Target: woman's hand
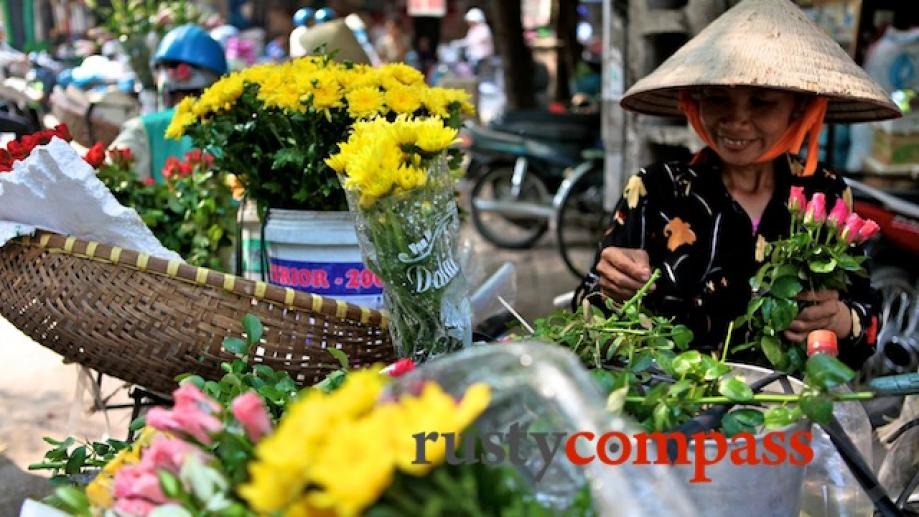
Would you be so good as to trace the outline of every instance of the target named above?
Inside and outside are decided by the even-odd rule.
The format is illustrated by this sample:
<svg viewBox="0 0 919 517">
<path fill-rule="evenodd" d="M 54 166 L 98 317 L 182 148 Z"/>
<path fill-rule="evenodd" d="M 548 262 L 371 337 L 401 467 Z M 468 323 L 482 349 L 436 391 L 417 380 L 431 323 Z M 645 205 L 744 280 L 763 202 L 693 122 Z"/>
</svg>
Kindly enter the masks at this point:
<svg viewBox="0 0 919 517">
<path fill-rule="evenodd" d="M 785 338 L 793 342 L 800 342 L 805 340 L 810 331 L 821 329 L 827 329 L 833 331 L 840 340 L 849 336 L 852 328 L 852 319 L 851 312 L 846 304 L 840 300 L 838 290 L 824 290 L 803 292 L 796 297 L 800 301 L 813 302 L 798 313 L 797 317 L 784 332 Z"/>
<path fill-rule="evenodd" d="M 641 288 L 650 277 L 650 270 L 649 257 L 646 251 L 639 249 L 612 247 L 603 248 L 597 267 L 597 272 L 599 276 L 599 284 L 603 291 L 617 301 L 623 301 L 632 297 L 637 290 Z"/>
</svg>

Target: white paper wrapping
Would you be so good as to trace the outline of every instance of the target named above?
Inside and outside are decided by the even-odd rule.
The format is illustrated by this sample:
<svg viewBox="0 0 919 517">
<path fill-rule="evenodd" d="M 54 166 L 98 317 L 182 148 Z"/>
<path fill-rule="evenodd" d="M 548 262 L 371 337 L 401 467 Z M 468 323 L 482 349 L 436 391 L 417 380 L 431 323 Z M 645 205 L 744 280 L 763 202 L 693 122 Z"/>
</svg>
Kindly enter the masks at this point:
<svg viewBox="0 0 919 517">
<path fill-rule="evenodd" d="M 46 145 L 36 147 L 27 159 L 14 163 L 12 172 L 0 174 L 0 247 L 16 236 L 32 234 L 37 228 L 137 251 L 168 260 L 181 259 L 179 255 L 163 246 L 144 223 L 133 208 L 122 206 L 108 189 L 96 176 L 94 169 L 82 159 L 72 147 L 62 140 L 55 138 Z"/>
</svg>

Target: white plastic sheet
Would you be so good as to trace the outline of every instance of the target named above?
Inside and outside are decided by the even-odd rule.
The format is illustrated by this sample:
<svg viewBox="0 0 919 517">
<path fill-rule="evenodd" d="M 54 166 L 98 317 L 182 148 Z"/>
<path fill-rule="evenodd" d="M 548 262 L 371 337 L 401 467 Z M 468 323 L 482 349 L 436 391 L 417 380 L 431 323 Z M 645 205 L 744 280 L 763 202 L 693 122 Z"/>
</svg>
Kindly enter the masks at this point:
<svg viewBox="0 0 919 517">
<path fill-rule="evenodd" d="M 121 205 L 107 188 L 96 176 L 94 169 L 85 162 L 70 145 L 55 137 L 49 144 L 36 147 L 25 160 L 15 162 L 11 173 L 0 173 L 0 247 L 14 237 L 33 234 L 36 229 L 41 229 L 138 251 L 169 260 L 181 260 L 180 256 L 162 245 L 143 222 L 135 210 Z"/>
</svg>

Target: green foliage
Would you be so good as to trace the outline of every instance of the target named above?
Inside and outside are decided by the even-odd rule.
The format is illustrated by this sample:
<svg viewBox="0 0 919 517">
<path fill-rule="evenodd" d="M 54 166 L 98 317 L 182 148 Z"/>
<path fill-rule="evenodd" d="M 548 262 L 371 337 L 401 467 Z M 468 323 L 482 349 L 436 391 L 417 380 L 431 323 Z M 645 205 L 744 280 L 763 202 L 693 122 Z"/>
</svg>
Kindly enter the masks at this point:
<svg viewBox="0 0 919 517">
<path fill-rule="evenodd" d="M 751 349 L 760 351 L 766 363 L 779 370 L 795 373 L 800 372 L 804 364 L 804 343 L 788 343 L 783 334 L 806 304 L 797 299 L 802 293 L 827 289 L 845 291 L 849 283 L 849 274 L 865 275 L 862 264 L 865 257 L 851 254 L 853 248 L 829 226 L 817 224 L 802 224 L 794 220 L 789 238 L 765 244 L 763 264 L 750 280 L 753 295 L 745 313 L 734 321 L 737 328 L 747 327 L 750 331 L 748 343 L 737 347 L 736 351 Z"/>
<path fill-rule="evenodd" d="M 416 477 L 399 472 L 378 502 L 373 505 L 363 514 L 367 517 L 392 517 L 408 515 L 423 517 L 465 517 L 469 516 L 522 517 L 589 517 L 595 515 L 588 484 L 579 490 L 569 507 L 561 511 L 544 506 L 533 497 L 531 489 L 512 466 L 504 465 L 489 466 L 478 463 L 473 465 L 440 465 L 423 478 Z M 474 438 L 468 432 L 464 439 Z"/>
<path fill-rule="evenodd" d="M 225 271 L 220 255 L 221 250 L 232 245 L 236 229 L 236 205 L 230 189 L 211 168 L 212 158 L 196 150 L 187 153 L 184 162 L 171 158 L 164 169 L 165 184 L 138 181 L 133 172 L 133 158 L 123 150 L 109 150 L 109 160 L 98 169 L 98 177 L 112 192 L 121 204 L 134 208 L 145 223 L 164 246 L 178 253 L 191 265 L 206 267 L 219 271 Z"/>
<path fill-rule="evenodd" d="M 193 1 L 185 0 L 112 0 L 108 2 L 100 2 L 96 0 L 88 0 L 87 4 L 92 8 L 101 26 L 121 42 L 129 58 L 132 67 L 145 89 L 153 90 L 155 85 L 150 66 L 150 48 L 146 41 L 147 36 L 152 33 L 159 39 L 171 28 L 188 23 L 199 23 L 202 19 L 202 14 Z"/>
<path fill-rule="evenodd" d="M 608 395 L 607 406 L 610 411 L 623 410 L 649 431 L 670 431 L 687 422 L 715 404 L 735 404 L 741 406 L 722 417 L 721 428 L 728 436 L 742 431 L 753 432 L 764 426 L 768 428 L 783 427 L 806 417 L 818 423 L 828 422 L 836 396 L 829 390 L 852 379 L 855 374 L 835 358 L 819 353 L 806 362 L 805 387 L 800 395 L 789 395 L 776 398 L 756 394 L 725 362 L 731 350 L 729 338 L 725 343 L 720 359 L 696 350 L 685 350 L 692 340 L 690 331 L 666 319 L 647 314 L 641 308 L 642 300 L 659 275 L 656 270 L 651 278 L 631 299 L 620 305 L 609 303 L 610 316 L 606 316 L 597 308 L 585 302 L 575 313 L 560 312 L 536 322 L 534 336 L 568 347 L 589 367 L 596 382 Z M 790 300 L 758 299 L 752 312 L 766 306 L 772 318 L 788 318 Z M 761 347 L 765 354 L 783 359 L 787 357 L 777 337 L 763 335 Z M 779 283 L 783 293 L 793 297 L 800 289 L 793 280 L 785 280 Z M 780 404 L 766 409 L 746 406 L 765 403 Z"/>
<path fill-rule="evenodd" d="M 50 470 L 52 475 L 51 482 L 54 486 L 62 486 L 86 483 L 85 474 L 101 468 L 120 451 L 128 447 L 129 443 L 120 440 L 110 439 L 103 441 L 89 441 L 79 442 L 73 437 L 69 437 L 64 440 L 59 440 L 49 437 L 43 437 L 44 441 L 53 447 L 44 454 L 43 461 L 28 466 L 28 470 Z"/>
</svg>

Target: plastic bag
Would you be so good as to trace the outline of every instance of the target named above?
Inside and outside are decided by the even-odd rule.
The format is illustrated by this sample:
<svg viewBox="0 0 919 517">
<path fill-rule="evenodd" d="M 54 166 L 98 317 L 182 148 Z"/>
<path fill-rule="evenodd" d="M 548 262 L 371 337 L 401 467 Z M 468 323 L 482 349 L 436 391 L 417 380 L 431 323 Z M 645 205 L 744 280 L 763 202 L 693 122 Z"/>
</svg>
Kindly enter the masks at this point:
<svg viewBox="0 0 919 517">
<path fill-rule="evenodd" d="M 639 431 L 638 426 L 624 418 L 615 417 L 606 412 L 603 396 L 575 355 L 562 347 L 535 342 L 475 346 L 461 352 L 437 358 L 401 378 L 389 388 L 394 395 L 411 392 L 423 380 L 435 380 L 449 393 L 459 397 L 472 383 L 487 383 L 492 388 L 492 403 L 475 425 L 479 433 L 508 433 L 512 427 L 569 434 L 587 430 L 598 435 L 608 431 L 619 431 L 629 435 Z M 575 465 L 562 453 L 554 455 L 547 463 L 534 440 L 526 439 L 519 450 L 524 463 L 516 467 L 532 487 L 537 500 L 558 509 L 567 508 L 584 483 L 589 483 L 597 516 L 686 516 L 698 514 L 667 467 L 656 465 L 635 465 L 628 462 L 613 467 L 594 460 L 583 467 Z M 580 450 L 585 441 L 578 440 L 578 451 L 583 457 L 592 454 L 589 450 Z"/>
</svg>

